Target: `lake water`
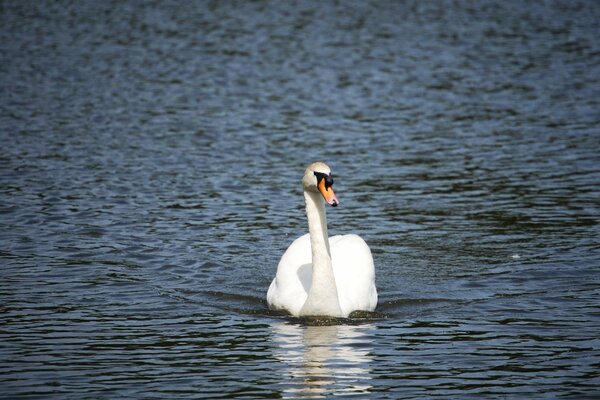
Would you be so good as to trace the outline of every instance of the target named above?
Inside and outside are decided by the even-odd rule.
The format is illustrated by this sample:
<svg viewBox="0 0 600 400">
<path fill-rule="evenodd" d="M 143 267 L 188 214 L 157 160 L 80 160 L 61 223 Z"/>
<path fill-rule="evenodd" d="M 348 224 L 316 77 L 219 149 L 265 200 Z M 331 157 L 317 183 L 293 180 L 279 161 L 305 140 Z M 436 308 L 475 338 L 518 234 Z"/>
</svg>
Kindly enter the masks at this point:
<svg viewBox="0 0 600 400">
<path fill-rule="evenodd" d="M 380 398 L 599 398 L 600 387 L 600 3 L 594 1 L 408 2 L 367 1 L 283 2 L 39 2 L 6 1 L 0 7 L 1 69 L 0 158 L 0 389 L 5 398 L 281 398 L 348 396 Z M 300 178 L 306 165 L 319 159 L 330 163 L 341 207 L 328 209 L 329 233 L 359 233 L 373 249 L 380 301 L 376 312 L 341 321 L 300 320 L 269 311 L 264 298 L 280 257 L 293 239 L 307 232 Z"/>
</svg>

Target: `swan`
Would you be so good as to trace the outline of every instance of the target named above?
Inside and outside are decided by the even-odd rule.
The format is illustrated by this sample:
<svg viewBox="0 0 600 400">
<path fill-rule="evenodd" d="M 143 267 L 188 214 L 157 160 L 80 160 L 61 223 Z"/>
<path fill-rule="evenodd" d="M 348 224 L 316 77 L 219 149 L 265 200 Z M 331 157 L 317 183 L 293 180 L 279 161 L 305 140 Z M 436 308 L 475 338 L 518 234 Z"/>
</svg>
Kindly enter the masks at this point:
<svg viewBox="0 0 600 400">
<path fill-rule="evenodd" d="M 374 265 L 370 249 L 362 238 L 355 234 L 339 235 L 328 238 L 325 206 L 325 202 L 334 207 L 340 204 L 332 188 L 333 182 L 330 168 L 324 162 L 315 162 L 307 167 L 302 180 L 308 223 L 309 233 L 297 238 L 286 250 L 279 262 L 276 275 L 269 287 L 267 294 L 267 302 L 271 309 L 285 310 L 294 316 L 316 316 L 347 317 L 354 310 L 374 311 L 377 303 L 377 295 Z"/>
</svg>

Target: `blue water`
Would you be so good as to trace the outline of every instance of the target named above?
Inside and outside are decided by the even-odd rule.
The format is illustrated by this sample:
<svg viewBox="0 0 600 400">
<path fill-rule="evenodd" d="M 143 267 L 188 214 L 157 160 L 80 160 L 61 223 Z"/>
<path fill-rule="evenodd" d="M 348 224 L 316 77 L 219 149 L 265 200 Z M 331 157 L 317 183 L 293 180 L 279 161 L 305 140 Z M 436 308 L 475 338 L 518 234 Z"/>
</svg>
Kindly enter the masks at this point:
<svg viewBox="0 0 600 400">
<path fill-rule="evenodd" d="M 7 1 L 0 6 L 0 87 L 0 389 L 5 398 L 281 398 L 349 396 L 380 398 L 597 398 L 600 378 L 600 2 L 500 2 L 302 2 L 23 2 Z M 305 167 L 316 159 L 326 161 L 334 171 L 340 207 L 328 209 L 329 234 L 358 233 L 373 249 L 380 301 L 376 312 L 337 323 L 297 319 L 269 311 L 264 298 L 280 257 L 293 240 L 307 231 L 300 180 Z"/>
</svg>

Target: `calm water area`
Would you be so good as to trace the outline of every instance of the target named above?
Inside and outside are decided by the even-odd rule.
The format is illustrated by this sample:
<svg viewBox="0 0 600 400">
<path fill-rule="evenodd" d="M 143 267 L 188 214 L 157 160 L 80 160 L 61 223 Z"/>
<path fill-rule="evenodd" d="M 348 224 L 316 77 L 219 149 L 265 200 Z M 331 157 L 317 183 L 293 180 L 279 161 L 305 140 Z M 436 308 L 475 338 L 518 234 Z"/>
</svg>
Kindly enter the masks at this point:
<svg viewBox="0 0 600 400">
<path fill-rule="evenodd" d="M 86 1 L 7 1 L 0 3 L 0 398 L 112 399 L 125 398 L 280 398 L 345 397 L 394 399 L 439 398 L 600 398 L 600 2 L 594 1 Z M 307 229 L 300 178 L 307 164 L 321 159 L 333 169 L 340 206 L 327 209 L 330 235 L 357 233 L 371 246 L 380 300 L 376 311 L 334 321 L 293 318 L 268 309 L 265 295 L 283 251 Z"/>
</svg>

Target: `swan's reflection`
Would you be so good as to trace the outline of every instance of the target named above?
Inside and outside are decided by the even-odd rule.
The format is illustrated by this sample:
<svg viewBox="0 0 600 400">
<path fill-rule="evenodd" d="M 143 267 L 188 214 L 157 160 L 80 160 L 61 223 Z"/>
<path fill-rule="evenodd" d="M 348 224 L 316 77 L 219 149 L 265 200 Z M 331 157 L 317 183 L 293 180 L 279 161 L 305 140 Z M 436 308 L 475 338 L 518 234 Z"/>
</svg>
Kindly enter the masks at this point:
<svg viewBox="0 0 600 400">
<path fill-rule="evenodd" d="M 272 326 L 273 336 L 273 341 L 276 345 L 275 356 L 285 365 L 286 370 L 281 383 L 284 387 L 284 397 L 325 397 L 331 395 L 368 393 L 371 387 L 369 383 L 371 358 L 369 353 L 371 349 L 371 340 L 368 333 L 373 327 L 369 325 L 362 325 L 306 326 L 277 323 Z"/>
</svg>

